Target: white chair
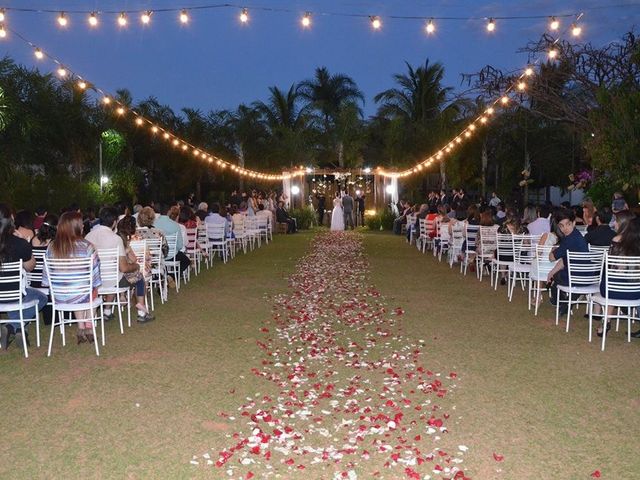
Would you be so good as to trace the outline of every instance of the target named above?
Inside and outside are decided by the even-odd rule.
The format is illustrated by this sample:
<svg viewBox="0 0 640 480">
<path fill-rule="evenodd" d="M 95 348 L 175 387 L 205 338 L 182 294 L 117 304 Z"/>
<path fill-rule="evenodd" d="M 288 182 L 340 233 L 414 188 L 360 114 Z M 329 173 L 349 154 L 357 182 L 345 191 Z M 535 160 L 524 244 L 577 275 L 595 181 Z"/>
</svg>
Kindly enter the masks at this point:
<svg viewBox="0 0 640 480">
<path fill-rule="evenodd" d="M 631 342 L 631 322 L 638 320 L 638 309 L 640 309 L 640 257 L 616 256 L 605 254 L 603 274 L 606 285 L 604 297 L 598 292 L 590 296 L 591 304 L 589 310 L 589 341 L 592 342 L 592 331 L 593 303 L 601 306 L 603 310 L 603 326 L 601 350 L 604 351 L 607 333 L 607 326 L 610 316 L 608 312 L 609 307 L 617 308 L 617 314 L 613 316 L 619 324 L 620 317 L 625 317 L 627 321 L 627 341 Z M 614 298 L 622 294 L 627 296 L 627 299 Z M 622 314 L 622 308 L 626 308 L 626 314 Z M 632 315 L 633 310 L 636 310 L 636 316 Z"/>
<path fill-rule="evenodd" d="M 244 254 L 248 253 L 247 252 L 247 236 L 245 228 L 245 219 L 238 216 L 234 216 L 232 227 L 233 234 L 235 238 L 234 241 L 234 251 L 235 249 L 235 245 L 241 245 Z"/>
<path fill-rule="evenodd" d="M 102 298 L 104 306 L 111 306 L 117 310 L 121 335 L 124 333 L 123 327 L 121 294 L 125 294 L 127 301 L 126 307 L 127 309 L 127 325 L 131 328 L 131 296 L 130 287 L 120 287 L 119 284 L 120 275 L 119 266 L 120 249 L 118 247 L 107 249 L 98 249 L 97 253 L 100 260 L 100 273 L 102 284 L 98 289 L 98 293 Z M 114 296 L 114 300 L 106 301 L 105 296 Z"/>
<path fill-rule="evenodd" d="M 193 270 L 196 276 L 200 273 L 202 253 L 202 251 L 198 243 L 198 231 L 196 227 L 191 228 L 186 228 L 186 236 L 187 242 L 185 246 L 187 255 L 191 261 L 191 265 L 193 266 Z M 190 269 L 188 269 L 188 279 L 190 279 Z"/>
<path fill-rule="evenodd" d="M 589 251 L 598 252 L 608 253 L 610 248 L 610 246 L 601 246 L 593 245 L 589 244 Z"/>
<path fill-rule="evenodd" d="M 490 266 L 494 256 L 497 246 L 497 226 L 485 227 L 481 226 L 479 229 L 480 242 L 476 242 L 477 247 L 476 250 L 476 274 L 479 281 L 481 282 L 484 275 L 484 268 L 485 264 Z"/>
<path fill-rule="evenodd" d="M 0 312 L 7 313 L 17 311 L 19 312 L 19 319 L 0 319 L 0 324 L 16 323 L 20 322 L 20 329 L 23 333 L 22 338 L 23 347 L 25 358 L 29 358 L 25 332 L 29 321 L 33 321 L 36 325 L 36 332 L 37 346 L 40 347 L 40 334 L 38 304 L 38 300 L 24 301 L 24 293 L 26 289 L 27 282 L 22 260 L 15 262 L 8 262 L 0 264 L 0 285 L 8 289 L 0 289 Z M 24 309 L 34 308 L 35 312 L 35 318 L 24 318 Z"/>
<path fill-rule="evenodd" d="M 588 233 L 587 229 L 587 225 L 577 225 L 576 224 L 575 229 L 579 232 L 584 236 Z"/>
<path fill-rule="evenodd" d="M 603 263 L 604 253 L 600 252 L 577 252 L 567 251 L 568 286 L 557 285 L 558 293 L 556 301 L 556 326 L 559 321 L 559 311 L 561 303 L 567 303 L 566 333 L 569 331 L 570 318 L 573 306 L 583 304 L 590 305 L 592 295 L 599 292 L 599 286 Z M 567 294 L 567 300 L 561 300 L 560 292 Z M 586 300 L 580 300 L 584 296 Z"/>
<path fill-rule="evenodd" d="M 42 275 L 44 268 L 44 257 L 47 251 L 33 248 L 32 254 L 36 262 L 35 266 L 30 272 L 26 272 L 26 278 L 29 287 L 37 290 L 48 296 L 50 293 L 49 287 L 42 287 Z M 40 340 L 38 337 L 37 342 L 37 346 L 40 347 Z M 47 304 L 49 306 L 53 305 L 50 299 Z"/>
<path fill-rule="evenodd" d="M 230 249 L 229 243 L 225 237 L 225 224 L 221 223 L 206 223 L 206 231 L 209 244 L 211 249 L 211 254 L 218 253 L 222 259 L 224 263 L 227 263 L 230 254 L 229 247 Z"/>
<path fill-rule="evenodd" d="M 177 237 L 179 233 L 174 234 L 166 235 L 166 239 L 168 246 L 168 252 L 164 260 L 164 264 L 168 275 L 172 275 L 175 281 L 176 291 L 178 294 L 180 287 L 180 263 L 178 260 L 174 260 L 177 254 Z M 185 280 L 186 278 L 186 269 L 185 271 Z"/>
<path fill-rule="evenodd" d="M 470 225 L 465 222 L 464 227 L 464 235 L 466 242 L 465 247 L 463 253 L 463 257 L 462 261 L 460 265 L 460 272 L 466 276 L 467 274 L 468 266 L 471 262 L 471 257 L 476 254 L 477 244 L 477 238 L 480 226 L 476 225 Z"/>
<path fill-rule="evenodd" d="M 260 233 L 256 216 L 246 216 L 245 219 L 245 234 L 247 237 L 251 251 L 255 248 L 255 244 L 257 244 L 258 248 L 261 246 Z"/>
<path fill-rule="evenodd" d="M 448 259 L 450 268 L 453 268 L 453 264 L 458 261 L 462 254 L 464 242 L 464 224 L 461 222 L 457 222 L 452 225 L 451 232 L 451 236 L 450 243 L 448 251 Z"/>
<path fill-rule="evenodd" d="M 154 308 L 153 291 L 154 287 L 157 287 L 159 291 L 162 305 L 168 298 L 168 293 L 164 257 L 162 254 L 162 238 L 149 238 L 145 240 L 150 257 L 151 265 L 151 278 L 149 284 L 151 291 L 151 297 L 152 311 Z"/>
<path fill-rule="evenodd" d="M 435 257 L 436 255 L 441 263 L 443 253 L 447 253 L 449 249 L 450 237 L 448 227 L 448 223 L 444 223 L 437 221 L 436 224 L 436 235 L 434 239 L 434 244 L 433 253 Z"/>
<path fill-rule="evenodd" d="M 147 240 L 136 240 L 130 242 L 129 246 L 135 255 L 137 263 L 145 279 L 146 287 L 144 301 L 145 306 L 149 309 L 149 302 L 152 312 L 154 309 L 153 292 L 150 274 L 147 271 L 147 257 L 149 254 L 147 246 Z M 147 291 L 151 299 L 150 303 L 147 299 Z"/>
<path fill-rule="evenodd" d="M 514 261 L 509 270 L 509 301 L 512 302 L 513 292 L 518 279 L 520 281 L 523 292 L 525 289 L 525 284 L 528 280 L 535 257 L 536 247 L 541 237 L 537 235 L 517 234 L 513 236 L 513 257 Z"/>
<path fill-rule="evenodd" d="M 207 269 L 211 268 L 210 267 L 212 254 L 207 235 L 205 223 L 199 224 L 197 228 L 197 242 L 199 247 L 201 251 L 201 256 L 204 257 L 204 261 Z"/>
<path fill-rule="evenodd" d="M 548 274 L 554 267 L 556 262 L 551 262 L 549 259 L 550 252 L 555 248 L 553 245 L 536 245 L 535 250 L 535 257 L 532 265 L 532 269 L 529 274 L 529 292 L 528 309 L 531 310 L 532 300 L 533 299 L 535 305 L 534 310 L 534 315 L 537 316 L 542 294 L 542 289 L 541 285 L 547 281 Z"/>
<path fill-rule="evenodd" d="M 54 332 L 57 325 L 60 329 L 63 347 L 66 343 L 65 326 L 74 323 L 91 323 L 96 355 L 99 355 L 98 339 L 96 333 L 96 322 L 100 320 L 101 328 L 102 346 L 105 345 L 104 321 L 102 300 L 99 296 L 93 297 L 94 286 L 93 281 L 93 273 L 94 255 L 87 258 L 54 259 L 45 257 L 44 261 L 51 293 L 53 309 L 53 317 L 51 326 L 49 346 L 47 356 L 51 355 Z M 89 311 L 88 317 L 78 319 L 74 317 L 75 312 Z M 70 303 L 67 297 L 74 297 L 85 300 L 82 302 Z M 72 314 L 67 318 L 63 317 L 66 312 Z M 95 314 L 98 308 L 100 314 Z"/>
<path fill-rule="evenodd" d="M 418 229 L 418 236 L 416 241 L 416 245 L 419 250 L 424 254 L 426 250 L 428 242 L 428 236 L 426 232 L 426 219 L 418 219 L 419 228 Z"/>
<path fill-rule="evenodd" d="M 259 215 L 255 218 L 257 218 L 257 224 L 259 235 L 259 239 L 264 238 L 266 244 L 268 244 L 270 240 L 270 233 L 269 216 L 263 215 Z"/>
<path fill-rule="evenodd" d="M 514 262 L 513 255 L 513 235 L 509 233 L 507 234 L 502 234 L 496 233 L 496 255 L 491 261 L 491 284 L 496 291 L 498 285 L 501 273 L 508 273 Z M 508 292 L 510 289 L 510 281 L 508 287 Z M 510 280 L 510 278 L 507 274 L 508 280 Z"/>
<path fill-rule="evenodd" d="M 415 229 L 415 225 L 416 215 L 411 214 L 407 214 L 406 217 L 405 232 L 408 232 L 409 237 L 408 242 L 409 244 L 413 244 L 415 235 L 416 234 Z"/>
</svg>

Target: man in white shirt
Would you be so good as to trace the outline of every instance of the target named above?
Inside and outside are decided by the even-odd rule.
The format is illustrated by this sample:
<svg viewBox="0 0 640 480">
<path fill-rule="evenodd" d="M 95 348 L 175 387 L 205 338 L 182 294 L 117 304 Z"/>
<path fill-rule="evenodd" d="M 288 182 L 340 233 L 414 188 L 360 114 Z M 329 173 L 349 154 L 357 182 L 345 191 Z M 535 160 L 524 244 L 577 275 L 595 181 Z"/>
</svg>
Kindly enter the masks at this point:
<svg viewBox="0 0 640 480">
<path fill-rule="evenodd" d="M 86 236 L 86 240 L 93 244 L 98 252 L 103 249 L 109 249 L 118 248 L 119 256 L 119 272 L 118 285 L 125 286 L 129 286 L 128 282 L 123 278 L 123 274 L 137 271 L 140 266 L 136 263 L 128 264 L 122 238 L 114 232 L 117 223 L 118 215 L 117 210 L 113 207 L 103 207 L 99 213 L 100 224 L 95 226 Z M 111 310 L 111 306 L 104 306 L 104 312 L 105 320 L 111 320 L 114 316 Z M 113 295 L 105 295 L 105 302 L 113 301 Z M 106 285 L 110 287 L 116 285 Z"/>
<path fill-rule="evenodd" d="M 550 222 L 549 218 L 550 214 L 550 208 L 546 205 L 540 205 L 537 209 L 537 214 L 538 218 L 534 221 L 528 224 L 527 228 L 530 234 L 538 236 L 539 235 L 550 232 Z"/>
<path fill-rule="evenodd" d="M 268 228 L 270 228 L 273 232 L 273 228 L 272 215 L 270 211 L 264 209 L 264 205 L 260 202 L 258 205 L 258 211 L 256 212 L 256 216 L 259 217 L 263 217 L 267 219 Z"/>
<path fill-rule="evenodd" d="M 496 192 L 492 192 L 492 196 L 489 202 L 489 206 L 491 207 L 495 207 L 497 208 L 500 203 L 503 201 L 498 197 Z"/>
<path fill-rule="evenodd" d="M 212 204 L 210 211 L 212 212 L 204 218 L 205 226 L 208 224 L 224 224 L 225 228 L 224 233 L 225 231 L 225 238 L 227 238 L 229 233 L 229 223 L 225 217 L 223 217 L 219 214 L 220 210 L 220 205 L 221 204 L 217 203 Z"/>
</svg>

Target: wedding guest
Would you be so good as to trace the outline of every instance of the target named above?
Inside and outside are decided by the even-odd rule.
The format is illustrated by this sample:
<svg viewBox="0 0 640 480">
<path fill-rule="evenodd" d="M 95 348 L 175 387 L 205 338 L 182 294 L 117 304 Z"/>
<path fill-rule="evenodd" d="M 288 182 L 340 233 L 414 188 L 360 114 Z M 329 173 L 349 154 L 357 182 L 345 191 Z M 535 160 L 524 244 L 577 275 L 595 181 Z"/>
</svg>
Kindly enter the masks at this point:
<svg viewBox="0 0 640 480">
<path fill-rule="evenodd" d="M 14 235 L 18 236 L 18 237 L 30 242 L 35 234 L 33 220 L 34 222 L 34 216 L 32 212 L 28 210 L 20 210 L 15 214 L 14 219 Z"/>
<path fill-rule="evenodd" d="M 284 201 L 279 201 L 278 205 L 278 209 L 276 211 L 276 221 L 279 223 L 287 223 L 287 233 L 295 233 L 297 229 L 296 223 L 295 219 L 291 217 L 284 207 L 285 205 Z"/>
<path fill-rule="evenodd" d="M 537 210 L 532 204 L 528 204 L 523 211 L 522 224 L 526 226 L 533 222 L 537 220 L 538 216 L 537 215 Z"/>
<path fill-rule="evenodd" d="M 491 198 L 489 201 L 489 206 L 492 207 L 497 208 L 502 202 L 502 201 L 498 196 L 496 192 L 492 192 L 491 197 Z"/>
<path fill-rule="evenodd" d="M 36 208 L 36 216 L 33 222 L 33 226 L 35 231 L 39 230 L 39 229 L 43 222 L 47 214 L 47 210 L 44 206 L 40 206 Z"/>
<path fill-rule="evenodd" d="M 614 192 L 613 197 L 611 208 L 614 214 L 620 211 L 629 210 L 628 204 L 624 198 L 623 194 L 620 192 Z"/>
<path fill-rule="evenodd" d="M 202 221 L 204 221 L 208 214 L 209 207 L 207 203 L 205 202 L 200 202 L 198 206 L 198 208 L 196 212 L 196 216 Z"/>
<path fill-rule="evenodd" d="M 550 208 L 544 204 L 537 207 L 536 211 L 537 217 L 534 221 L 528 223 L 527 227 L 530 234 L 535 236 L 542 235 L 546 233 L 550 232 Z"/>
<path fill-rule="evenodd" d="M 211 213 L 204 219 L 205 225 L 212 224 L 224 224 L 225 232 L 225 238 L 229 237 L 230 223 L 225 216 L 220 215 L 220 208 L 221 208 L 219 203 L 213 203 L 211 207 Z"/>
<path fill-rule="evenodd" d="M 54 238 L 57 230 L 58 218 L 55 214 L 47 214 L 42 221 L 37 233 L 31 240 L 32 252 L 40 251 L 44 254 L 48 248 L 49 245 Z M 50 325 L 52 321 L 52 306 L 47 304 L 42 311 L 43 319 L 45 325 Z M 43 288 L 41 280 L 35 280 L 33 278 L 30 282 L 30 287 L 38 289 Z M 43 267 L 42 263 L 38 264 L 36 263 L 32 272 L 40 275 L 40 279 L 43 272 Z M 50 297 L 47 293 L 49 303 Z"/>
<path fill-rule="evenodd" d="M 9 206 L 5 204 L 0 204 L 0 264 L 22 261 L 23 269 L 27 271 L 32 271 L 36 262 L 32 254 L 32 248 L 29 242 L 19 236 L 15 235 L 14 221 Z M 28 335 L 26 331 L 22 333 L 20 321 L 20 311 L 7 312 L 7 317 L 15 322 L 0 325 L 0 348 L 6 350 L 13 336 L 16 344 L 22 346 L 23 342 L 23 335 L 28 345 Z M 27 302 L 37 300 L 37 308 L 39 312 L 46 306 L 47 296 L 34 288 L 27 287 L 23 296 L 23 301 Z M 18 284 L 0 283 L 0 292 L 18 288 Z M 35 318 L 36 310 L 32 307 L 23 311 L 23 318 Z"/>
<path fill-rule="evenodd" d="M 585 239 L 589 245 L 604 246 L 610 246 L 613 239 L 616 235 L 616 233 L 609 225 L 612 219 L 612 210 L 608 207 L 601 207 L 596 213 L 594 221 L 595 220 L 596 227 L 590 231 L 585 235 Z"/>
</svg>

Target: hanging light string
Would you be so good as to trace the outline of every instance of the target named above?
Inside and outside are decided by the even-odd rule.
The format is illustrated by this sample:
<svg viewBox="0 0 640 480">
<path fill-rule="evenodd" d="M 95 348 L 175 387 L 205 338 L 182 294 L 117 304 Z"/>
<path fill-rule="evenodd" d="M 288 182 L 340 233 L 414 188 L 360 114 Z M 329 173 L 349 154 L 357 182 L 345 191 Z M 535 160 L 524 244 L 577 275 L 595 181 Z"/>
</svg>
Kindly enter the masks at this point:
<svg viewBox="0 0 640 480">
<path fill-rule="evenodd" d="M 190 17 L 193 12 L 221 9 L 231 9 L 239 11 L 239 20 L 243 23 L 248 23 L 250 11 L 257 11 L 279 13 L 289 13 L 299 15 L 301 24 L 306 28 L 311 27 L 311 17 L 343 17 L 369 19 L 373 28 L 377 30 L 381 28 L 383 21 L 382 16 L 369 13 L 353 13 L 326 11 L 307 11 L 301 12 L 297 9 L 273 6 L 252 6 L 229 3 L 222 3 L 185 7 L 169 7 L 150 9 L 146 8 L 138 9 L 73 9 L 63 10 L 47 8 L 21 7 L 0 7 L 0 17 L 5 16 L 8 12 L 46 14 L 55 14 L 60 28 L 67 28 L 71 22 L 70 15 L 85 15 L 90 26 L 96 28 L 99 24 L 99 16 L 116 16 L 116 24 L 123 28 L 129 25 L 129 16 L 137 16 L 142 24 L 146 26 L 150 24 L 152 15 L 159 13 L 169 13 L 178 14 L 179 21 L 183 24 L 189 23 Z M 497 22 L 548 19 L 552 19 L 553 30 L 557 30 L 560 19 L 575 18 L 581 12 L 556 13 L 529 15 L 459 16 L 417 15 L 386 15 L 385 19 L 427 22 L 424 27 L 427 33 L 432 34 L 436 29 L 435 21 L 454 21 L 467 22 L 480 21 L 487 22 L 487 31 L 491 33 L 496 29 Z M 640 6 L 640 2 L 595 6 L 583 9 L 583 11 L 591 11 L 622 8 L 636 7 Z"/>
<path fill-rule="evenodd" d="M 463 129 L 433 154 L 425 159 L 404 170 L 397 172 L 388 172 L 382 167 L 377 168 L 376 173 L 384 177 L 401 178 L 420 173 L 438 161 L 444 162 L 447 156 L 459 149 L 463 142 L 470 140 L 478 129 L 486 126 L 495 115 L 499 108 L 507 108 L 512 101 L 512 93 L 524 93 L 528 87 L 526 80 L 536 74 L 534 68 L 540 63 L 540 56 L 533 63 L 517 71 L 521 72 L 516 76 L 515 81 L 510 84 L 499 97 L 495 98 L 483 112 L 477 116 Z M 565 29 L 562 35 L 557 36 L 551 44 L 547 53 L 548 59 L 552 60 L 556 58 L 558 54 L 556 47 L 562 37 L 570 31 L 574 37 L 580 34 L 578 23 L 584 15 L 584 11 L 576 15 L 574 23 Z"/>
<path fill-rule="evenodd" d="M 228 170 L 242 176 L 268 181 L 279 181 L 306 174 L 304 167 L 300 167 L 286 173 L 280 174 L 267 173 L 241 167 L 219 157 L 203 148 L 197 146 L 184 139 L 121 102 L 115 97 L 81 75 L 70 69 L 67 65 L 14 30 L 7 29 L 12 35 L 24 42 L 32 48 L 37 59 L 41 60 L 46 58 L 55 64 L 57 76 L 64 80 L 72 81 L 79 91 L 93 90 L 101 97 L 99 101 L 105 108 L 112 107 L 113 114 L 117 117 L 123 117 L 128 114 L 132 115 L 134 125 L 139 128 L 146 128 L 153 137 L 164 140 L 168 144 L 176 148 L 182 153 L 187 154 L 197 159 L 206 161 L 213 166 L 217 166 L 221 170 Z"/>
</svg>

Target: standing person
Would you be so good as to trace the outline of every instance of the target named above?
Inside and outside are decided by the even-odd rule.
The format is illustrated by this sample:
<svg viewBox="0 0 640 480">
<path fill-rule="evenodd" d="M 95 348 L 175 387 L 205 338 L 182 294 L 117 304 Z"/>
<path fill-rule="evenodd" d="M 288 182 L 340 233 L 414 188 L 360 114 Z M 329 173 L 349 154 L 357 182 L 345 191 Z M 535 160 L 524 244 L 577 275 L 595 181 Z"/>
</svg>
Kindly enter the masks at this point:
<svg viewBox="0 0 640 480">
<path fill-rule="evenodd" d="M 498 196 L 496 192 L 492 192 L 491 197 L 491 198 L 489 201 L 489 206 L 497 208 L 502 202 L 502 201 Z"/>
<path fill-rule="evenodd" d="M 94 247 L 91 243 L 83 238 L 83 222 L 82 215 L 78 212 L 66 212 L 60 217 L 55 238 L 48 247 L 45 258 L 59 259 L 82 258 L 93 258 L 92 276 L 93 286 L 92 297 L 96 298 L 98 294 L 98 289 L 102 284 L 100 274 L 100 263 Z M 86 310 L 74 312 L 75 318 L 79 320 L 87 320 L 78 322 L 77 343 L 91 342 L 95 341 L 93 334 L 92 325 L 95 312 Z M 85 304 L 90 302 L 89 296 L 67 293 L 55 297 L 56 304 Z M 49 286 L 48 275 L 45 268 L 42 282 L 43 286 Z"/>
<path fill-rule="evenodd" d="M 354 204 L 354 200 L 350 195 L 348 190 L 346 190 L 345 194 L 342 198 L 342 205 L 343 209 L 345 230 L 350 226 L 352 230 L 354 229 L 353 212 Z"/>
<path fill-rule="evenodd" d="M 344 217 L 342 204 L 340 196 L 340 192 L 336 192 L 335 196 L 333 200 L 333 207 L 330 230 L 335 231 L 343 231 L 345 228 L 344 221 Z"/>
<path fill-rule="evenodd" d="M 10 208 L 5 204 L 0 204 L 0 264 L 21 261 L 25 271 L 32 271 L 36 263 L 30 243 L 14 234 L 14 224 Z M 19 311 L 12 311 L 7 314 L 9 319 L 16 322 L 0 325 L 0 346 L 4 351 L 8 347 L 12 335 L 15 336 L 16 344 L 23 344 L 23 334 L 27 345 L 28 341 L 27 333 L 20 330 L 21 326 L 19 321 L 20 317 Z M 23 297 L 23 302 L 37 300 L 37 307 L 40 312 L 47 304 L 47 295 L 33 288 L 27 287 Z M 23 310 L 23 318 L 35 318 L 36 314 L 34 307 Z M 17 289 L 17 284 L 1 283 L 0 290 Z"/>
<path fill-rule="evenodd" d="M 324 218 L 326 203 L 326 198 L 323 192 L 322 193 L 316 194 L 317 202 L 318 225 L 322 226 L 324 222 Z"/>
<path fill-rule="evenodd" d="M 356 197 L 357 213 L 357 223 L 359 222 L 360 226 L 364 226 L 365 201 L 365 196 L 363 192 L 359 192 Z"/>
</svg>

